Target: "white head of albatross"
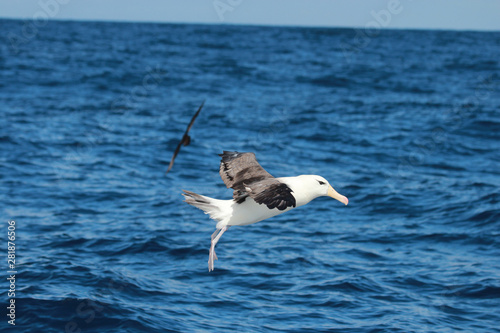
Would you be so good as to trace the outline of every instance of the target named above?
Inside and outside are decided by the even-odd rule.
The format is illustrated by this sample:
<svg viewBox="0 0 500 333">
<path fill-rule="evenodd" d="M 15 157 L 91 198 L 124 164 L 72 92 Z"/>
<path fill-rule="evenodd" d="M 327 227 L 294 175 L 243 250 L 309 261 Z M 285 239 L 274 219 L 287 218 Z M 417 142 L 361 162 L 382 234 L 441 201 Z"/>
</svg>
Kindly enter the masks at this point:
<svg viewBox="0 0 500 333">
<path fill-rule="evenodd" d="M 244 153 L 225 151 L 218 156 L 222 156 L 219 173 L 226 186 L 233 189 L 233 200 L 220 200 L 200 195 L 193 192 L 184 190 L 185 201 L 189 204 L 201 209 L 213 219 L 217 221 L 216 231 L 212 234 L 208 265 L 210 271 L 214 269 L 214 260 L 218 259 L 215 253 L 215 246 L 222 235 L 231 225 L 248 225 L 277 215 L 303 205 L 320 196 L 329 196 L 347 205 L 348 199 L 336 192 L 333 188 L 323 177 L 315 175 L 303 175 L 295 177 L 289 177 L 275 178 L 265 171 L 257 161 L 254 153 Z"/>
<path fill-rule="evenodd" d="M 348 203 L 348 198 L 338 193 L 329 183 L 325 178 L 317 175 L 301 175 L 296 177 L 288 177 L 276 178 L 281 182 L 287 184 L 292 189 L 293 195 L 296 199 L 297 207 L 307 204 L 312 200 L 321 196 L 328 196 L 337 200 L 347 205 Z"/>
</svg>

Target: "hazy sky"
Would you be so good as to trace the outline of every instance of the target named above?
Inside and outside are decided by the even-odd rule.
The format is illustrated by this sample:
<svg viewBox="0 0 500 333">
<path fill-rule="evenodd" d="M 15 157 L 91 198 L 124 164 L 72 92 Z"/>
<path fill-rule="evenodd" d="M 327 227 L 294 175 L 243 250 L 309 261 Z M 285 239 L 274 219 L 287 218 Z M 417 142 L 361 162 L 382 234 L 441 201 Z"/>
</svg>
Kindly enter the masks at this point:
<svg viewBox="0 0 500 333">
<path fill-rule="evenodd" d="M 256 24 L 349 27 L 375 26 L 393 28 L 413 28 L 487 30 L 500 30 L 500 0 L 21 0 L 0 0 L 0 17 L 32 19 L 37 18 L 100 20 L 170 22 Z"/>
</svg>

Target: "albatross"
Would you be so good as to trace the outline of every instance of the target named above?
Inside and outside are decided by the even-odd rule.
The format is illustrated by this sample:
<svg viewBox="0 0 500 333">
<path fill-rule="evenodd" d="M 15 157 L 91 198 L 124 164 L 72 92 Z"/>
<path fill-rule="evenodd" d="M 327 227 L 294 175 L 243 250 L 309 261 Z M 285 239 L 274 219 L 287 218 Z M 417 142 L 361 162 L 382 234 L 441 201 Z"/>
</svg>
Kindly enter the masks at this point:
<svg viewBox="0 0 500 333">
<path fill-rule="evenodd" d="M 348 199 L 334 190 L 325 178 L 315 175 L 302 175 L 294 177 L 287 177 L 275 178 L 264 169 L 257 161 L 254 153 L 242 153 L 235 151 L 222 151 L 219 173 L 227 188 L 233 189 L 233 199 L 227 200 L 215 199 L 189 191 L 183 190 L 186 203 L 200 209 L 211 218 L 217 221 L 216 230 L 212 235 L 208 263 L 209 272 L 214 270 L 214 260 L 218 260 L 215 250 L 215 246 L 223 234 L 231 226 L 239 226 L 252 224 L 286 212 L 294 208 L 302 206 L 314 199 L 321 196 L 329 196 L 347 205 Z"/>
</svg>

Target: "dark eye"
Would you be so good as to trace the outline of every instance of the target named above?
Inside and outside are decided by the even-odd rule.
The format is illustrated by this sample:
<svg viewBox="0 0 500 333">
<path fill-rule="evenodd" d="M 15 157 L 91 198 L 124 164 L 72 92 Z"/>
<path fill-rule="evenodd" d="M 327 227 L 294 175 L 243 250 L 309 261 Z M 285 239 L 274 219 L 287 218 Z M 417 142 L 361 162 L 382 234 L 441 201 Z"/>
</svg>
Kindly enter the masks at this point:
<svg viewBox="0 0 500 333">
<path fill-rule="evenodd" d="M 316 181 L 318 181 L 320 185 L 324 185 L 325 183 L 325 182 L 318 180 Z"/>
</svg>

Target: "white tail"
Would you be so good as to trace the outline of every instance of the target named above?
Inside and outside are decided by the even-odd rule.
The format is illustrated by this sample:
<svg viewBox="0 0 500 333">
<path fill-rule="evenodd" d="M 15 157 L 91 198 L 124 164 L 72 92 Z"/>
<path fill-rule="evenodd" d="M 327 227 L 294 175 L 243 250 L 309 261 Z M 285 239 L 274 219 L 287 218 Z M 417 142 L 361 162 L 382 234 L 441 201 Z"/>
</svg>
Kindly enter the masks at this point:
<svg viewBox="0 0 500 333">
<path fill-rule="evenodd" d="M 197 194 L 191 191 L 183 190 L 183 194 L 185 198 L 185 202 L 197 208 L 201 209 L 204 213 L 209 215 L 209 217 L 219 222 L 217 224 L 217 229 L 219 229 L 226 225 L 229 220 L 231 216 L 232 210 L 232 200 L 221 200 L 212 198 Z"/>
</svg>

